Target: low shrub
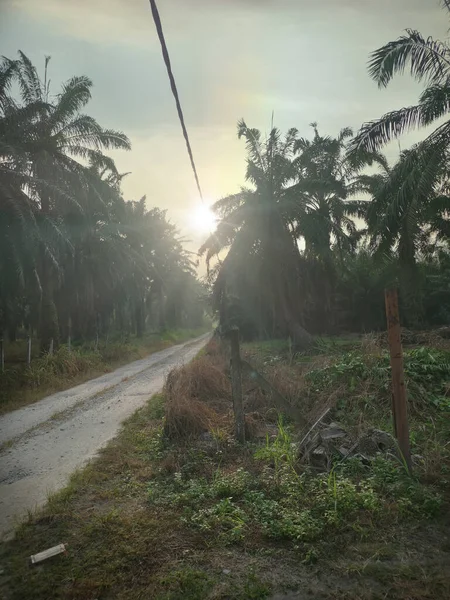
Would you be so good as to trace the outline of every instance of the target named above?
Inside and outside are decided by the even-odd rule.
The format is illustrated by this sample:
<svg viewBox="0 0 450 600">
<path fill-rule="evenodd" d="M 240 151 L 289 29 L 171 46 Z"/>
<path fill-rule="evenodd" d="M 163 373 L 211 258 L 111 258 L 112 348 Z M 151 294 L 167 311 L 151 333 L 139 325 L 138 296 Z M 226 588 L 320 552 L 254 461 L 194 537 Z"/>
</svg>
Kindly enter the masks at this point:
<svg viewBox="0 0 450 600">
<path fill-rule="evenodd" d="M 30 387 L 37 387 L 41 385 L 49 383 L 56 377 L 66 377 L 70 378 L 88 370 L 98 368 L 102 361 L 101 355 L 95 352 L 85 353 L 77 350 L 69 351 L 66 346 L 63 346 L 52 354 L 47 354 L 33 361 L 29 367 L 24 371 L 23 376 L 24 384 Z"/>
<path fill-rule="evenodd" d="M 390 408 L 391 375 L 389 354 L 385 352 L 375 354 L 358 351 L 354 351 L 341 355 L 338 361 L 319 369 L 313 369 L 304 376 L 311 396 L 319 396 L 323 394 L 329 394 L 331 390 L 339 389 L 344 390 L 347 397 L 351 396 L 370 397 L 376 399 L 378 407 Z M 404 367 L 410 405 L 416 413 L 434 408 L 450 409 L 450 400 L 448 386 L 450 379 L 450 352 L 426 347 L 416 348 L 404 352 Z"/>
</svg>

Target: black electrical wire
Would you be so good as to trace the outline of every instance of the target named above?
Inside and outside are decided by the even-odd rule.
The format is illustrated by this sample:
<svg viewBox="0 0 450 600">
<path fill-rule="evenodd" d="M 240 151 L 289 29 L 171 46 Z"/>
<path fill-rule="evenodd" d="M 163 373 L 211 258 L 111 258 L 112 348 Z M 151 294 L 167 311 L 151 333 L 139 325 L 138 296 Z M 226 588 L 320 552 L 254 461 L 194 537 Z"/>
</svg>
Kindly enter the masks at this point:
<svg viewBox="0 0 450 600">
<path fill-rule="evenodd" d="M 170 82 L 172 92 L 175 99 L 176 106 L 182 130 L 194 175 L 200 197 L 203 202 L 203 196 L 191 147 L 187 130 L 185 124 L 183 113 L 172 69 L 169 55 L 156 2 L 155 0 L 149 0 L 155 25 L 161 45 L 163 58 L 166 66 Z"/>
</svg>

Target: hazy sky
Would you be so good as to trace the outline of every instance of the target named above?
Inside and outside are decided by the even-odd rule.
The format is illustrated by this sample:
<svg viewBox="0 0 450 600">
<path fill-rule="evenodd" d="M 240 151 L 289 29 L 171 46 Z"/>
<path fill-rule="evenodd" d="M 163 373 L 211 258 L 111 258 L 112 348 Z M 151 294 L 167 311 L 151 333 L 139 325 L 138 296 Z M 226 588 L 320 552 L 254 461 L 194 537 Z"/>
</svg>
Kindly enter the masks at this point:
<svg viewBox="0 0 450 600">
<path fill-rule="evenodd" d="M 437 0 L 159 0 L 159 8 L 205 197 L 211 201 L 225 194 L 235 192 L 244 181 L 245 161 L 243 143 L 236 138 L 236 121 L 243 116 L 249 125 L 267 130 L 274 110 L 275 124 L 283 130 L 296 126 L 303 135 L 311 135 L 309 123 L 317 121 L 321 132 L 335 134 L 343 126 L 359 127 L 362 122 L 376 118 L 384 112 L 415 102 L 421 88 L 407 76 L 399 78 L 385 90 L 380 91 L 367 75 L 367 58 L 371 51 L 397 37 L 407 28 L 419 29 L 424 34 L 445 39 L 450 22 Z M 123 183 L 126 199 L 138 199 L 146 193 L 148 204 L 168 208 L 170 217 L 197 246 L 202 237 L 190 224 L 190 215 L 198 201 L 195 187 L 151 16 L 148 0 L 0 0 L 0 53 L 12 58 L 20 47 L 38 66 L 43 65 L 45 55 L 51 55 L 50 74 L 54 93 L 62 81 L 74 75 L 87 75 L 94 81 L 93 98 L 87 110 L 104 126 L 123 130 L 132 139 L 133 151 L 115 155 L 120 172 L 133 172 Z M 402 139 L 403 148 L 417 138 L 413 135 Z M 387 148 L 387 154 L 393 158 L 397 145 Z"/>
</svg>

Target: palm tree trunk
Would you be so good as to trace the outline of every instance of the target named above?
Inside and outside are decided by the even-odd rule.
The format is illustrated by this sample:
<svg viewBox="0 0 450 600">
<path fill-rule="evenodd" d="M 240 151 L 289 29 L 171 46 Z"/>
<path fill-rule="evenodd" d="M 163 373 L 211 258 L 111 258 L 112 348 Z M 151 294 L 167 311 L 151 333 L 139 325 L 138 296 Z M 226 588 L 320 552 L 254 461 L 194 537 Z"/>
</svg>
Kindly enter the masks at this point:
<svg viewBox="0 0 450 600">
<path fill-rule="evenodd" d="M 277 213 L 271 215 L 267 223 L 271 248 L 271 258 L 270 263 L 271 277 L 275 299 L 275 304 L 281 314 L 276 316 L 283 321 L 284 326 L 295 347 L 304 351 L 312 345 L 313 338 L 300 323 L 300 299 L 296 291 L 298 284 L 298 269 L 300 256 L 297 244 L 293 241 L 292 237 Z"/>
<path fill-rule="evenodd" d="M 54 348 L 58 347 L 59 339 L 59 332 L 58 317 L 53 295 L 53 288 L 50 269 L 43 248 L 41 254 L 41 276 L 40 276 L 42 291 L 40 306 L 39 325 L 38 329 L 40 342 L 40 353 L 44 354 L 48 352 L 50 348 L 52 339 Z"/>
<path fill-rule="evenodd" d="M 52 340 L 53 340 L 53 347 L 57 348 L 59 341 L 59 333 L 58 318 L 56 308 L 51 291 L 44 288 L 42 296 L 41 303 L 39 326 L 40 352 L 43 354 L 49 352 Z"/>
<path fill-rule="evenodd" d="M 166 319 L 165 302 L 164 291 L 161 283 L 160 285 L 158 302 L 159 316 L 159 327 L 160 331 L 165 331 L 167 327 Z"/>
<path fill-rule="evenodd" d="M 306 350 L 312 346 L 313 338 L 309 332 L 301 326 L 298 319 L 294 315 L 294 313 L 288 303 L 284 294 L 280 294 L 280 298 L 282 317 L 284 319 L 286 330 L 294 345 L 299 350 Z"/>
<path fill-rule="evenodd" d="M 135 307 L 135 319 L 136 331 L 136 335 L 138 338 L 142 338 L 144 333 L 144 320 L 143 316 L 142 303 L 139 299 Z"/>
</svg>

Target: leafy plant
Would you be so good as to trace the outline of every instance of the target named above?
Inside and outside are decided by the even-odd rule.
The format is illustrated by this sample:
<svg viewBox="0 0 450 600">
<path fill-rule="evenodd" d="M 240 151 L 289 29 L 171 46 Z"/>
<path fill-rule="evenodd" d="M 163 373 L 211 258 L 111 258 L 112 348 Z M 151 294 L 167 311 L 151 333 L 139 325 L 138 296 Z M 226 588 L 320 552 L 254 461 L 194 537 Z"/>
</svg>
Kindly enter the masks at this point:
<svg viewBox="0 0 450 600">
<path fill-rule="evenodd" d="M 289 430 L 284 424 L 282 415 L 279 415 L 278 420 L 278 431 L 276 437 L 272 442 L 267 435 L 265 447 L 258 449 L 255 453 L 255 458 L 265 460 L 273 461 L 277 474 L 286 463 L 295 472 L 294 468 L 297 460 L 297 449 L 296 445 L 292 440 Z"/>
<path fill-rule="evenodd" d="M 391 385 L 390 374 L 390 361 L 388 353 L 384 352 L 377 355 L 366 355 L 360 351 L 353 351 L 341 355 L 338 361 L 321 369 L 315 369 L 306 374 L 306 378 L 311 388 L 311 394 L 318 394 L 345 384 L 345 393 L 356 393 L 359 388 L 365 385 L 365 393 L 372 393 L 376 396 L 386 398 Z M 435 408 L 448 409 L 449 403 L 447 393 L 447 384 L 450 379 L 450 353 L 426 347 L 408 350 L 404 354 L 404 365 L 409 397 L 414 406 L 423 408 Z"/>
</svg>

